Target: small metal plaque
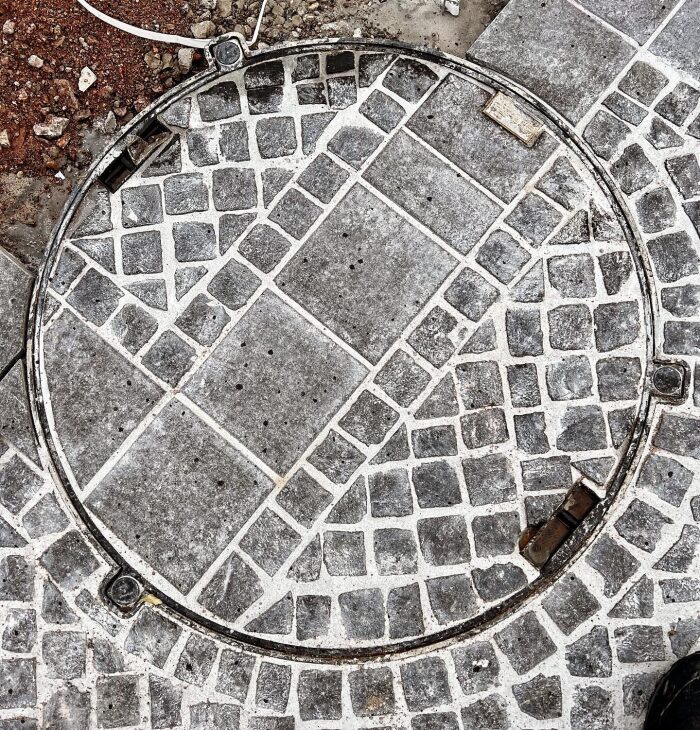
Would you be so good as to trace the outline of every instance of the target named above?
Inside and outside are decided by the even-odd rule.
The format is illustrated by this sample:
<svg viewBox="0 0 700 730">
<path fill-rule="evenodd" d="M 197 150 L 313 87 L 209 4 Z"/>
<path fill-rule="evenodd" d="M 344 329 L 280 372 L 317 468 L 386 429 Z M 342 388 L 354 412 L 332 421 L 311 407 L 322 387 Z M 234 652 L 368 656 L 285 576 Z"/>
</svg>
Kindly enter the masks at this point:
<svg viewBox="0 0 700 730">
<path fill-rule="evenodd" d="M 498 91 L 486 104 L 483 109 L 484 114 L 493 120 L 529 147 L 533 146 L 544 130 L 543 124 L 524 112 L 510 97 Z"/>
</svg>

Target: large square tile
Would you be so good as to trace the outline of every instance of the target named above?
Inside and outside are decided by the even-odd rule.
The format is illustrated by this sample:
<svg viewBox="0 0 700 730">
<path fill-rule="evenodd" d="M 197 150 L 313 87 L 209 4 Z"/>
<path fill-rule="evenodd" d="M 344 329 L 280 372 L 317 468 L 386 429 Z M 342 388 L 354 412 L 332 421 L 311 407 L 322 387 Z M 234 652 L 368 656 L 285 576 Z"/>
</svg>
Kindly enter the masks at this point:
<svg viewBox="0 0 700 730">
<path fill-rule="evenodd" d="M 276 278 L 279 287 L 372 363 L 376 364 L 457 264 L 457 260 L 363 187 L 356 184 Z"/>
<path fill-rule="evenodd" d="M 75 316 L 66 310 L 51 326 L 44 338 L 44 364 L 51 401 L 55 431 L 78 484 L 83 488 L 153 407 L 162 394 L 162 390 L 145 376 Z"/>
<path fill-rule="evenodd" d="M 599 96 L 613 81 L 635 53 L 634 47 L 617 34 L 581 11 L 565 0 L 512 0 L 471 47 L 468 56 L 511 77 L 539 96 L 573 122 L 578 122 Z M 628 5 L 637 4 L 624 2 L 625 13 Z"/>
<path fill-rule="evenodd" d="M 87 505 L 120 539 L 181 591 L 187 593 L 273 488 L 271 480 L 234 448 L 178 401 L 172 401 L 147 428 L 88 498 Z"/>
<path fill-rule="evenodd" d="M 556 141 L 547 134 L 543 134 L 533 147 L 529 148 L 496 123 L 483 114 L 482 109 L 492 94 L 466 80 L 450 74 L 409 121 L 407 126 L 436 150 L 504 201 L 511 201 L 539 169 L 556 148 Z M 406 159 L 403 168 L 411 166 Z"/>
<path fill-rule="evenodd" d="M 265 292 L 217 348 L 185 388 L 186 394 L 225 428 L 279 474 L 287 472 L 367 374 L 365 367 L 274 294 Z"/>
</svg>

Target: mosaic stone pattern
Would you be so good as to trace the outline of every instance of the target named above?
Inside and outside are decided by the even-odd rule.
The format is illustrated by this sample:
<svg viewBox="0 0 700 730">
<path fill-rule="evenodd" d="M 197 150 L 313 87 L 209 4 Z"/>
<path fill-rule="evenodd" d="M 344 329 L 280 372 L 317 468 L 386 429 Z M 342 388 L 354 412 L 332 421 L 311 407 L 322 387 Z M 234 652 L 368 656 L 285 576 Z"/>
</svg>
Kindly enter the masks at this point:
<svg viewBox="0 0 700 730">
<path fill-rule="evenodd" d="M 238 728 L 254 730 L 349 727 L 423 730 L 435 728 L 641 728 L 648 698 L 657 680 L 676 659 L 700 648 L 698 553 L 700 510 L 698 427 L 700 403 L 695 335 L 698 237 L 693 165 L 700 151 L 699 85 L 682 58 L 693 60 L 693 2 L 640 1 L 638 10 L 618 18 L 615 4 L 587 0 L 574 6 L 567 21 L 627 32 L 636 54 L 620 70 L 618 85 L 602 87 L 576 127 L 620 182 L 649 254 L 656 289 L 656 357 L 684 361 L 690 368 L 690 386 L 682 403 L 654 403 L 648 443 L 624 493 L 615 502 L 601 531 L 562 576 L 532 601 L 477 634 L 415 656 L 388 656 L 353 664 L 300 661 L 253 651 L 190 627 L 164 608 L 145 604 L 133 617 L 119 616 L 98 595 L 111 566 L 84 534 L 35 452 L 21 358 L 0 381 L 0 404 L 13 403 L 11 420 L 0 407 L 0 725 L 9 728 Z M 104 373 L 104 413 L 118 405 L 100 440 L 119 449 L 181 413 L 169 404 L 187 405 L 180 428 L 187 434 L 222 431 L 205 411 L 173 394 L 179 383 L 176 365 L 185 373 L 205 361 L 205 347 L 174 322 L 161 331 L 164 316 L 178 318 L 201 291 L 196 290 L 177 312 L 166 309 L 209 271 L 212 259 L 191 262 L 163 288 L 139 273 L 137 303 L 118 277 L 125 277 L 121 250 L 103 242 L 122 220 L 108 215 L 110 200 L 102 193 L 68 245 L 44 307 L 46 329 L 78 320 Z M 444 430 L 416 435 L 408 414 L 431 383 L 434 387 L 415 412 L 415 422 L 441 427 L 466 412 L 454 375 L 443 385 L 431 375 L 463 347 L 449 336 L 458 324 L 475 334 L 481 327 L 445 300 L 418 334 L 400 335 L 404 356 L 377 379 L 368 391 L 400 415 L 375 464 L 432 463 L 460 457 L 414 457 L 415 450 L 452 447 Z M 280 546 L 296 539 L 282 525 L 311 532 L 318 514 L 324 521 L 294 565 L 298 582 L 327 575 L 326 532 L 357 533 L 371 511 L 370 493 L 352 477 L 364 443 L 339 424 L 314 459 L 340 481 L 345 499 L 329 506 L 340 487 L 310 462 L 293 488 L 301 497 L 263 507 L 258 520 Z M 610 245 L 608 221 L 590 208 L 588 233 L 611 248 L 593 254 L 596 292 L 612 305 L 636 300 L 623 294 L 635 278 L 623 247 Z M 248 631 L 265 637 L 272 626 L 296 633 L 300 604 L 312 627 L 337 608 L 327 597 L 286 595 Z M 542 302 L 517 300 L 517 307 L 541 311 L 543 353 L 521 362 L 537 367 L 536 382 L 523 367 L 501 377 L 504 401 L 520 391 L 518 408 L 535 410 L 533 381 L 548 399 L 548 380 L 538 370 L 552 344 Z M 184 130 L 198 107 L 214 122 L 246 106 L 246 93 L 227 85 L 202 103 L 185 99 L 164 115 Z M 91 267 L 110 282 L 91 304 L 104 315 L 103 301 L 120 301 L 101 326 L 67 302 L 70 286 Z M 609 406 L 630 386 L 617 370 L 597 370 L 603 358 L 597 348 L 582 344 L 571 353 L 589 356 L 599 406 L 609 427 Z M 573 212 L 553 196 L 557 189 L 538 177 L 522 194 L 523 205 L 572 217 Z M 296 244 L 270 224 L 279 235 L 259 255 L 253 272 L 261 282 Z M 321 99 L 325 69 L 315 52 L 298 61 L 293 82 L 316 84 L 306 98 Z M 398 590 L 389 608 L 408 625 L 425 601 L 425 585 Z M 414 509 L 439 511 L 440 499 L 459 505 L 463 491 L 418 490 L 409 476 Z M 469 267 L 501 292 L 483 322 L 509 309 L 500 280 L 475 260 L 486 239 L 469 252 Z M 543 285 L 551 291 L 548 244 L 532 244 L 513 219 L 492 222 L 528 252 L 547 248 Z M 375 54 L 358 64 L 358 98 L 390 61 Z M 500 49 L 504 58 L 514 47 L 525 65 L 538 43 L 525 27 Z M 108 477 L 103 465 L 83 455 L 81 462 L 89 480 L 84 499 Z M 153 170 L 178 175 L 185 143 L 173 146 Z M 295 173 L 279 168 L 266 174 L 268 204 Z M 479 349 L 508 334 L 493 321 L 471 345 Z M 236 548 L 227 565 L 261 574 L 250 554 Z M 232 236 L 256 222 L 246 210 L 224 224 Z M 231 461 L 246 447 L 232 434 L 220 448 Z M 348 565 L 357 552 L 332 536 L 333 549 Z M 226 479 L 193 459 L 192 478 Z M 488 363 L 495 349 L 461 355 L 460 362 Z M 490 42 L 514 21 L 503 13 L 488 32 Z M 560 20 L 531 10 L 535 20 L 561 34 Z M 333 57 L 330 69 L 347 69 L 353 54 L 342 51 Z M 139 364 L 161 338 L 149 361 L 175 384 Z M 280 95 L 275 92 L 252 94 L 257 109 Z M 140 408 L 156 397 L 160 409 L 139 420 Z M 233 251 L 259 253 L 255 237 L 245 247 L 233 240 Z M 386 534 L 381 550 L 400 545 L 403 535 Z M 1 325 L 16 327 L 12 308 L 0 312 Z M 586 77 L 587 67 L 573 63 L 572 83 Z M 271 468 L 259 457 L 245 479 Z M 474 587 L 489 585 L 475 566 L 470 575 Z M 530 19 L 522 0 L 511 0 L 511 9 Z M 233 321 L 236 311 L 207 291 Z M 597 392 L 602 383 L 617 397 L 608 402 Z M 111 404 L 120 385 L 135 392 Z M 532 276 L 523 290 L 538 292 L 539 278 Z M 261 561 L 272 566 L 280 557 L 257 552 Z M 326 117 L 306 122 L 307 131 L 321 128 Z M 312 324 L 342 349 L 338 335 Z M 432 228 L 419 222 L 417 229 L 431 239 Z M 416 525 L 418 561 L 425 554 Z M 577 321 L 562 331 L 578 338 Z M 351 176 L 331 150 L 325 155 Z M 542 240 L 564 226 L 556 220 Z M 343 599 L 346 615 L 359 603 Z M 254 533 L 249 530 L 248 548 L 256 553 Z M 113 363 L 132 365 L 130 376 Z M 295 516 L 284 506 L 304 505 Z M 263 493 L 270 485 L 263 479 L 255 487 Z M 375 559 L 373 541 L 365 560 Z"/>
<path fill-rule="evenodd" d="M 245 633 L 292 645 L 338 649 L 387 645 L 421 637 L 474 618 L 530 584 L 539 574 L 517 549 L 522 530 L 546 520 L 579 478 L 604 496 L 609 477 L 629 441 L 646 367 L 642 295 L 629 250 L 605 196 L 580 160 L 548 131 L 529 149 L 481 112 L 491 93 L 462 75 L 406 57 L 350 52 L 341 62 L 331 53 L 266 62 L 232 73 L 188 98 L 189 114 L 170 142 L 109 200 L 110 218 L 99 235 L 69 237 L 60 249 L 51 288 L 62 306 L 43 323 L 45 388 L 58 449 L 75 490 L 107 536 L 164 591 L 192 609 Z M 444 136 L 452 124 L 461 124 L 458 135 Z"/>
</svg>

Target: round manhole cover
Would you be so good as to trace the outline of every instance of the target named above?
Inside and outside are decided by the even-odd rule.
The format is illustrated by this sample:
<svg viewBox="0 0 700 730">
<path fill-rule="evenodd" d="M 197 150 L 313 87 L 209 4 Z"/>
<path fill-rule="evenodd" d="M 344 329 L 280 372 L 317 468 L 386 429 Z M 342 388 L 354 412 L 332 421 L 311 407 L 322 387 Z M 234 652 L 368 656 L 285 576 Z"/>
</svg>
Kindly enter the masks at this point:
<svg viewBox="0 0 700 730">
<path fill-rule="evenodd" d="M 591 501 L 609 500 L 619 484 L 644 411 L 647 344 L 643 279 L 611 195 L 585 158 L 548 119 L 512 91 L 483 110 L 501 85 L 474 67 L 422 53 L 359 42 L 288 49 L 245 60 L 242 67 L 225 75 L 212 71 L 156 109 L 168 138 L 133 172 L 121 161 L 105 175 L 116 192 L 93 185 L 76 216 L 68 212 L 39 291 L 35 339 L 36 401 L 47 443 L 70 497 L 107 550 L 170 604 L 191 618 L 249 642 L 299 652 L 374 652 L 421 644 L 491 619 L 535 589 L 541 572 L 519 552 L 522 532 L 549 519 L 576 482 Z M 530 134 L 527 145 L 491 117 Z M 586 508 L 576 520 L 564 519 L 561 540 L 585 517 Z"/>
</svg>

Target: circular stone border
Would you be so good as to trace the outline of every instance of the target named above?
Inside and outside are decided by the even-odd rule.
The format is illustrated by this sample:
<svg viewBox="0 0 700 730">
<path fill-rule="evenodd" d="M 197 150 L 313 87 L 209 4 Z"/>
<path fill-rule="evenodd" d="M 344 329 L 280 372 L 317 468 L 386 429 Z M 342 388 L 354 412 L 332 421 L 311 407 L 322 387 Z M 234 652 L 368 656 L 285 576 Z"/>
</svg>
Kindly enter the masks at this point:
<svg viewBox="0 0 700 730">
<path fill-rule="evenodd" d="M 234 66 L 218 66 L 213 51 L 215 45 L 232 37 L 228 36 L 214 40 L 207 50 L 209 68 L 165 94 L 135 117 L 121 132 L 115 141 L 91 167 L 84 181 L 71 195 L 51 236 L 40 274 L 37 279 L 28 316 L 27 339 L 27 372 L 32 416 L 38 439 L 42 462 L 65 495 L 80 523 L 114 564 L 115 571 L 103 587 L 103 594 L 115 576 L 121 573 L 136 577 L 152 597 L 151 602 L 160 602 L 191 626 L 213 632 L 217 637 L 232 640 L 254 650 L 302 661 L 350 661 L 396 655 L 437 646 L 476 633 L 511 614 L 552 584 L 602 527 L 609 507 L 632 473 L 632 467 L 649 432 L 648 423 L 652 402 L 650 375 L 655 354 L 655 311 L 652 295 L 652 279 L 638 232 L 620 191 L 588 146 L 568 122 L 544 102 L 508 78 L 473 62 L 399 43 L 352 39 L 322 40 L 290 44 L 243 55 L 241 63 Z M 552 133 L 578 156 L 606 196 L 621 228 L 633 259 L 640 287 L 646 339 L 647 371 L 644 375 L 638 410 L 627 448 L 610 480 L 606 495 L 565 542 L 535 580 L 497 605 L 466 621 L 446 629 L 388 646 L 351 649 L 301 647 L 251 636 L 202 617 L 154 587 L 131 567 L 100 531 L 73 490 L 60 464 L 52 436 L 41 391 L 40 330 L 49 278 L 65 234 L 76 211 L 97 179 L 125 150 L 135 132 L 144 128 L 171 105 L 188 94 L 230 72 L 253 64 L 299 54 L 343 50 L 395 53 L 435 63 L 514 97 L 529 111 L 545 122 Z"/>
</svg>

